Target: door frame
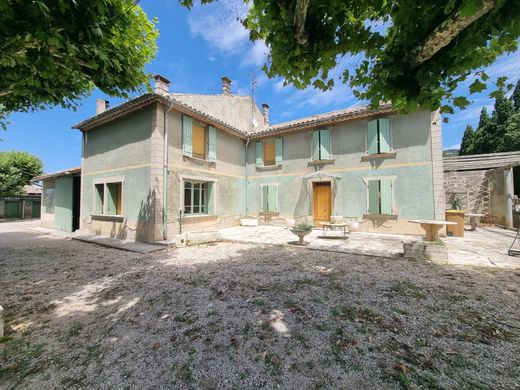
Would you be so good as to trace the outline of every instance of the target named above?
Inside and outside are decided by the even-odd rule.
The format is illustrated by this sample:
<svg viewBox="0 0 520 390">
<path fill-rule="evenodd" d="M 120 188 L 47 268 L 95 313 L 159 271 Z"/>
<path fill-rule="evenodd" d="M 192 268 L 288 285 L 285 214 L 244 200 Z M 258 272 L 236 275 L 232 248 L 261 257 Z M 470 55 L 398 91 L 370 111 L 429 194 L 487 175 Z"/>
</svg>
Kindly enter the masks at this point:
<svg viewBox="0 0 520 390">
<path fill-rule="evenodd" d="M 335 192 L 336 190 L 334 180 L 330 179 L 313 179 L 309 180 L 309 184 L 310 190 L 309 189 L 310 197 L 310 208 L 312 223 L 314 223 L 314 188 L 316 183 L 328 184 L 330 188 L 330 210 L 331 216 L 334 215 L 334 204 Z"/>
</svg>

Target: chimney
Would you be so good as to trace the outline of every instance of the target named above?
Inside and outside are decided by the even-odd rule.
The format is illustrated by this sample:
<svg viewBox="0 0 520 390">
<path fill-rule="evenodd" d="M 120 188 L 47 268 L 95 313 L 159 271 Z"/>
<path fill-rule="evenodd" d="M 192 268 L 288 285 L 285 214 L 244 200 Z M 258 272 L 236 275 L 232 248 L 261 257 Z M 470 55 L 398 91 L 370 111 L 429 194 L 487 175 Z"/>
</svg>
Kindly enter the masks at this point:
<svg viewBox="0 0 520 390">
<path fill-rule="evenodd" d="M 231 95 L 231 82 L 232 82 L 228 77 L 224 76 L 223 78 L 222 76 L 222 94 L 227 96 Z"/>
<path fill-rule="evenodd" d="M 262 106 L 262 113 L 264 121 L 264 124 L 267 126 L 269 126 L 269 106 L 267 103 L 263 103 Z"/>
<path fill-rule="evenodd" d="M 157 74 L 153 76 L 155 81 L 155 85 L 154 92 L 158 94 L 167 94 L 169 93 L 169 89 L 170 81 L 162 75 Z"/>
<path fill-rule="evenodd" d="M 109 101 L 102 99 L 97 99 L 96 102 L 96 115 L 101 113 L 109 109 L 110 108 Z"/>
</svg>

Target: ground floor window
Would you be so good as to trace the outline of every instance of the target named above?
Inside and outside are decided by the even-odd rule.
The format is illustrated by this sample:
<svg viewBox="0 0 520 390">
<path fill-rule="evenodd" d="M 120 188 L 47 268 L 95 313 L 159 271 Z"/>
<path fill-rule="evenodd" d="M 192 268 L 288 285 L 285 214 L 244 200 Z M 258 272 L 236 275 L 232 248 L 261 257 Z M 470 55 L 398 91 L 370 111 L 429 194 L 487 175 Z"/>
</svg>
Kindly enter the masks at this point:
<svg viewBox="0 0 520 390">
<path fill-rule="evenodd" d="M 380 180 L 369 180 L 367 185 L 368 193 L 368 212 L 375 215 L 384 214 L 382 215 L 392 214 L 393 193 L 392 188 L 393 183 L 391 179 L 382 179 Z"/>
<path fill-rule="evenodd" d="M 267 184 L 262 186 L 262 208 L 263 212 L 274 212 L 278 211 L 278 185 L 274 184 Z"/>
<path fill-rule="evenodd" d="M 101 215 L 122 215 L 122 182 L 111 182 L 109 183 L 103 183 L 95 184 L 94 188 L 95 198 L 95 213 Z"/>
<path fill-rule="evenodd" d="M 208 188 L 212 183 L 197 181 L 190 181 L 186 180 L 184 183 L 184 213 L 192 215 L 195 214 L 208 214 Z"/>
<path fill-rule="evenodd" d="M 45 208 L 45 212 L 49 214 L 53 214 L 54 213 L 55 193 L 55 188 L 46 188 L 44 192 L 43 200 Z"/>
</svg>

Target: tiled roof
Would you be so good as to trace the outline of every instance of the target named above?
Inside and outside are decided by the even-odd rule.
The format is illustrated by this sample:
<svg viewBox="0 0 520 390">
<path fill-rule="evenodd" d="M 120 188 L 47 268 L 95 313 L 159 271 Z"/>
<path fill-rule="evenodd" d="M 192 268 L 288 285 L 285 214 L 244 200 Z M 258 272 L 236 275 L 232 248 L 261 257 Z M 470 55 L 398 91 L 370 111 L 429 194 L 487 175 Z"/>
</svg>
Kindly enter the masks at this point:
<svg viewBox="0 0 520 390">
<path fill-rule="evenodd" d="M 77 174 L 81 173 L 81 168 L 79 167 L 74 167 L 76 168 L 65 169 L 67 170 L 58 171 L 41 175 L 35 177 L 30 181 L 35 181 L 42 180 L 59 177 L 64 176 Z"/>
<path fill-rule="evenodd" d="M 496 153 L 449 157 L 444 157 L 444 171 L 455 171 L 478 170 L 484 170 L 502 168 L 509 168 L 517 166 L 520 166 L 520 151 L 515 152 L 510 152 Z"/>
</svg>

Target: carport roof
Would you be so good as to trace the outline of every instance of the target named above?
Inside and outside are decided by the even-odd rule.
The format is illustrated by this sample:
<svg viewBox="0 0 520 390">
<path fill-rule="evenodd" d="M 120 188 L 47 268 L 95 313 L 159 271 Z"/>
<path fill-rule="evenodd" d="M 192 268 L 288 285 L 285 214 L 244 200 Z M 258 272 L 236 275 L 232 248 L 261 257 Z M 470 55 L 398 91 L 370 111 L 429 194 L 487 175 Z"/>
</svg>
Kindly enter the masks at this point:
<svg viewBox="0 0 520 390">
<path fill-rule="evenodd" d="M 74 167 L 76 168 L 72 168 L 60 171 L 53 172 L 37 176 L 32 179 L 32 181 L 36 181 L 48 179 L 55 178 L 63 176 L 79 174 L 81 173 L 81 168 L 79 167 Z"/>
<path fill-rule="evenodd" d="M 520 166 L 520 151 L 516 152 L 508 152 L 498 153 L 482 154 L 444 158 L 444 171 L 460 171 L 483 170 L 497 169 L 502 168 L 502 169 Z"/>
</svg>

